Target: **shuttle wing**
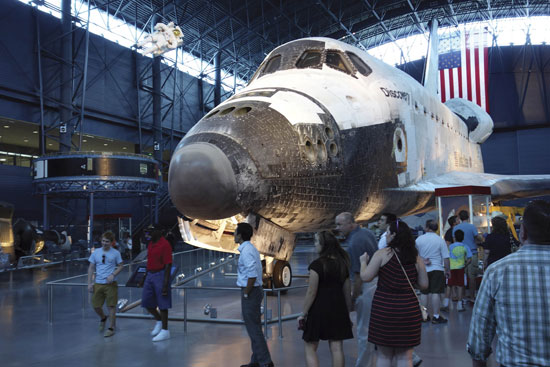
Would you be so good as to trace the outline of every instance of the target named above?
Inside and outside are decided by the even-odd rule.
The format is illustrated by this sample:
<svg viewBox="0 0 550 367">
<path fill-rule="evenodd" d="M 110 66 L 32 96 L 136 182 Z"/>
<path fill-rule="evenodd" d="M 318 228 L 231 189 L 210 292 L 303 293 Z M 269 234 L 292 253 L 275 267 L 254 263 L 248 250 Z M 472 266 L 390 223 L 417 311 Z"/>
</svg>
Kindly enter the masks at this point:
<svg viewBox="0 0 550 367">
<path fill-rule="evenodd" d="M 389 189 L 389 191 L 409 191 L 426 193 L 427 192 L 434 192 L 436 188 L 440 188 L 458 186 L 469 186 L 473 185 L 490 187 L 492 199 L 496 201 L 528 197 L 535 197 L 545 195 L 550 195 L 550 175 L 503 175 L 483 173 L 467 172 L 451 172 L 429 179 L 423 180 L 413 185 L 397 189 Z"/>
</svg>

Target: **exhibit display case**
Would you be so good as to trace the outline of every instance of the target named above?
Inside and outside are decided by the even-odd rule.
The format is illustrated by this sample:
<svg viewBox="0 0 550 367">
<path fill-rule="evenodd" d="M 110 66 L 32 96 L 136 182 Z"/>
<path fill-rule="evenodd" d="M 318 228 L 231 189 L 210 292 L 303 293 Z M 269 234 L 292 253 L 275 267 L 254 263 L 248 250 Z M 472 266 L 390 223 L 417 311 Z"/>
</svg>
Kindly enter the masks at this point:
<svg viewBox="0 0 550 367">
<path fill-rule="evenodd" d="M 490 187 L 480 186 L 459 186 L 460 187 L 437 188 L 435 192 L 440 232 L 442 236 L 449 227 L 447 219 L 453 215 L 457 215 L 462 210 L 467 210 L 469 214 L 469 222 L 475 226 L 481 234 L 491 233 L 490 216 L 491 196 L 491 191 Z"/>
</svg>

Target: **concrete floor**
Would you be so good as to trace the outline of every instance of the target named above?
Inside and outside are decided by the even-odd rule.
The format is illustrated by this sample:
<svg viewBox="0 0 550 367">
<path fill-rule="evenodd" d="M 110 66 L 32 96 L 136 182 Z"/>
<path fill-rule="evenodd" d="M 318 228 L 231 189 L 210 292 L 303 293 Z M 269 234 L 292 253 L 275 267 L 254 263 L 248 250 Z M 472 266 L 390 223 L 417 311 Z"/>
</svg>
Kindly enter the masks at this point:
<svg viewBox="0 0 550 367">
<path fill-rule="evenodd" d="M 98 318 L 89 305 L 89 295 L 83 287 L 70 286 L 54 289 L 54 319 L 52 325 L 48 324 L 48 305 L 47 282 L 86 273 L 87 263 L 81 262 L 40 269 L 20 270 L 12 274 L 0 272 L 0 363 L 2 367 L 39 365 L 44 366 L 191 366 L 195 367 L 238 366 L 248 361 L 250 356 L 249 340 L 243 325 L 190 322 L 186 333 L 183 322 L 173 321 L 169 323 L 172 339 L 154 344 L 149 335 L 153 322 L 146 319 L 118 318 L 116 335 L 106 339 L 98 331 Z M 423 324 L 422 344 L 416 351 L 424 360 L 423 367 L 437 366 L 456 367 L 471 366 L 471 361 L 465 347 L 472 307 L 468 307 L 467 311 L 459 314 L 455 310 L 449 314 L 449 323 L 444 325 Z M 296 328 L 296 320 L 285 321 L 282 327 L 283 337 L 279 339 L 279 329 L 276 323 L 268 326 L 268 344 L 275 366 L 304 366 L 305 362 L 301 334 Z M 240 305 L 238 291 L 188 290 L 188 318 L 206 318 L 202 309 L 207 302 L 217 309 L 219 319 L 240 319 Z M 235 265 L 226 265 L 187 284 L 196 287 L 234 287 L 236 269 Z M 294 275 L 307 275 L 307 266 L 315 257 L 312 246 L 297 247 L 291 262 Z M 280 299 L 283 316 L 301 312 L 305 288 L 290 291 Z M 173 290 L 173 307 L 169 316 L 183 317 L 183 290 Z M 357 353 L 356 340 L 344 341 L 347 366 L 353 366 Z M 330 355 L 327 342 L 321 342 L 319 353 L 322 366 L 330 366 Z M 118 298 L 128 298 L 130 302 L 140 298 L 140 289 L 120 289 Z M 277 314 L 277 297 L 268 297 L 268 309 Z M 306 285 L 306 279 L 297 277 L 293 281 L 293 285 Z M 139 307 L 129 312 L 143 316 L 143 310 Z M 128 274 L 121 273 L 119 283 L 124 283 Z M 85 284 L 85 276 L 71 280 Z M 489 366 L 498 365 L 491 359 Z"/>
</svg>

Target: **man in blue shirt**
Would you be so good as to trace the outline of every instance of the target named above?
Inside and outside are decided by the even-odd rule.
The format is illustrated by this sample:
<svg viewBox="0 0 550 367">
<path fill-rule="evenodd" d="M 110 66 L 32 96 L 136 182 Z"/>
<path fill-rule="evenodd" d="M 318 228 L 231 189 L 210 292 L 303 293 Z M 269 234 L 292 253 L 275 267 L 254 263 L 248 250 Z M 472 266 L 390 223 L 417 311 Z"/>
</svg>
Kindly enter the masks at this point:
<svg viewBox="0 0 550 367">
<path fill-rule="evenodd" d="M 355 221 L 351 213 L 347 212 L 343 212 L 335 218 L 336 229 L 346 237 L 347 250 L 350 256 L 351 266 L 350 273 L 350 277 L 352 281 L 352 305 L 356 312 L 357 333 L 358 347 L 358 355 L 355 367 L 368 367 L 373 366 L 374 349 L 374 345 L 368 342 L 368 334 L 372 301 L 377 284 L 377 278 L 370 282 L 363 283 L 360 277 L 360 271 L 361 267 L 359 257 L 366 252 L 371 259 L 378 248 L 375 236 L 371 231 L 365 228 L 361 228 Z"/>
<path fill-rule="evenodd" d="M 477 293 L 477 286 L 476 279 L 479 272 L 478 258 L 477 243 L 481 243 L 483 240 L 482 236 L 478 233 L 477 228 L 472 224 L 468 222 L 469 214 L 466 210 L 459 211 L 459 216 L 461 223 L 457 225 L 453 228 L 453 235 L 454 237 L 457 230 L 461 230 L 464 234 L 464 240 L 462 241 L 464 245 L 468 246 L 472 254 L 471 262 L 466 266 L 465 270 L 468 280 L 468 286 L 470 298 L 473 302 Z"/>
<path fill-rule="evenodd" d="M 92 306 L 97 314 L 100 316 L 100 322 L 99 331 L 104 330 L 107 317 L 102 309 L 105 302 L 109 311 L 109 315 L 110 323 L 109 328 L 105 331 L 104 336 L 109 337 L 115 334 L 116 311 L 116 307 L 118 299 L 118 287 L 115 278 L 123 269 L 123 264 L 120 252 L 112 247 L 115 242 L 115 237 L 113 233 L 109 231 L 103 234 L 101 238 L 102 247 L 95 250 L 88 259 L 90 263 L 88 270 L 88 288 L 89 292 L 93 292 L 92 301 Z M 92 283 L 94 272 L 95 270 L 95 281 Z"/>
<path fill-rule="evenodd" d="M 247 223 L 239 223 L 235 231 L 234 236 L 235 243 L 241 244 L 238 248 L 240 254 L 238 262 L 237 286 L 241 287 L 241 302 L 243 318 L 247 332 L 251 341 L 252 351 L 252 355 L 249 363 L 240 367 L 273 367 L 273 365 L 264 335 L 262 331 L 260 306 L 263 298 L 262 279 L 262 267 L 259 253 L 250 240 L 253 234 L 253 229 L 251 225 Z"/>
</svg>

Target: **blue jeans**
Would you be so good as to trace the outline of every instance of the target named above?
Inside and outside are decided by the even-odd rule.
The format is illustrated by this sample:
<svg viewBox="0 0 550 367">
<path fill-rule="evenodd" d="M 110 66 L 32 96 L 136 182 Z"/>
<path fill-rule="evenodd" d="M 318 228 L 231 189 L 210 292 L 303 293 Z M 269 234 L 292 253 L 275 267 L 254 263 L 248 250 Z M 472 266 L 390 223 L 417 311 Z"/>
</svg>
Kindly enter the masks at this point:
<svg viewBox="0 0 550 367">
<path fill-rule="evenodd" d="M 253 288 L 246 300 L 243 296 L 244 294 L 244 287 L 241 292 L 241 296 L 242 314 L 246 329 L 251 341 L 252 354 L 250 363 L 258 363 L 261 365 L 268 364 L 272 362 L 265 338 L 262 330 L 260 309 L 263 298 L 263 292 L 262 288 L 258 286 Z"/>
</svg>

